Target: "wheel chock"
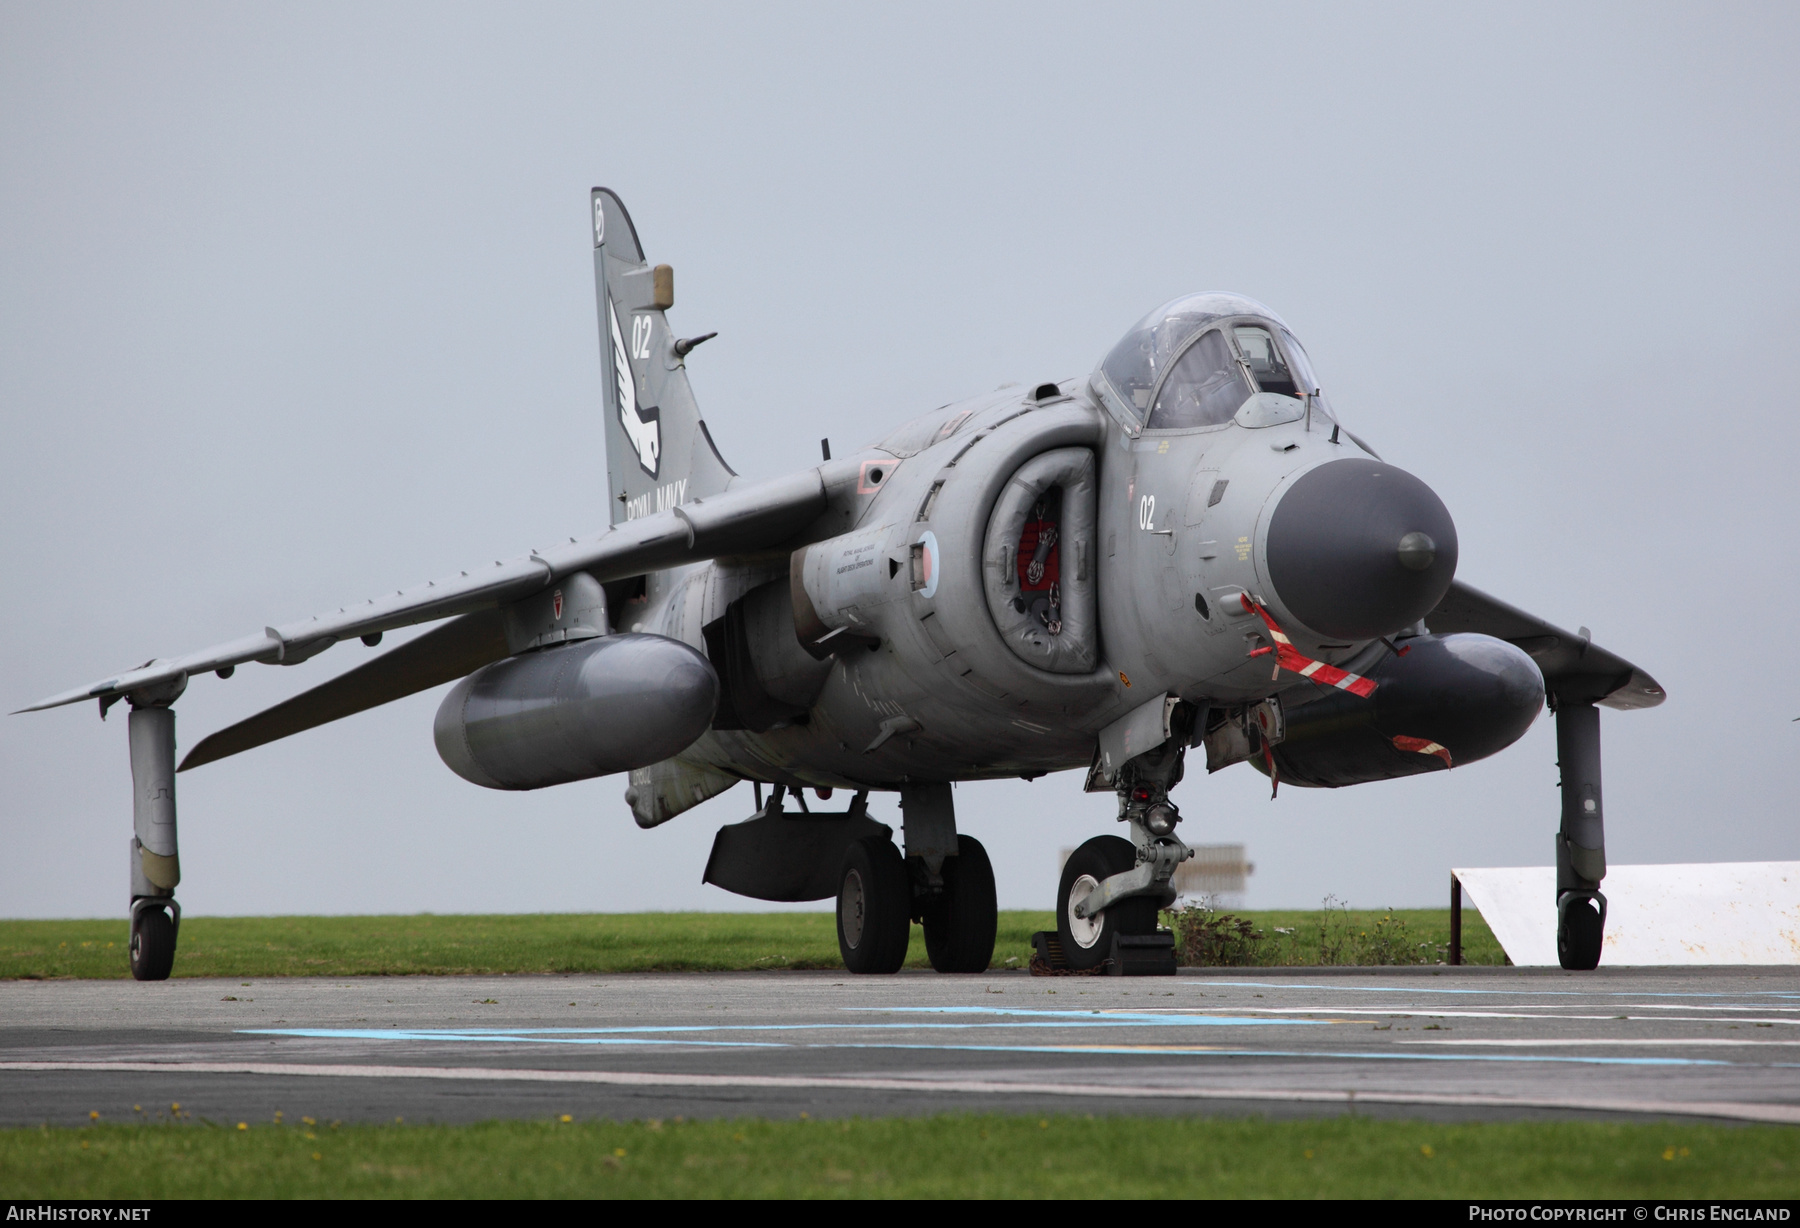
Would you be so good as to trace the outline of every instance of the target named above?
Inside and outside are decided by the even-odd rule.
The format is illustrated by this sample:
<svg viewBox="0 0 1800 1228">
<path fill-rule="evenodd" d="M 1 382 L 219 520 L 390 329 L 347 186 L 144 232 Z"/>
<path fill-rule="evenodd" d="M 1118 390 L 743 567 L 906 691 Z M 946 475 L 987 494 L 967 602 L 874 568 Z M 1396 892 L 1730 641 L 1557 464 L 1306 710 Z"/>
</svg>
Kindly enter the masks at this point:
<svg viewBox="0 0 1800 1228">
<path fill-rule="evenodd" d="M 1057 931 L 1039 931 L 1032 934 L 1031 941 L 1034 953 L 1029 967 L 1033 975 L 1054 975 L 1070 972 L 1070 967 L 1061 945 Z"/>
<path fill-rule="evenodd" d="M 1175 975 L 1177 970 L 1174 936 L 1170 930 L 1158 930 L 1152 933 L 1139 935 L 1114 934 L 1112 953 L 1107 972 L 1114 976 Z"/>
</svg>

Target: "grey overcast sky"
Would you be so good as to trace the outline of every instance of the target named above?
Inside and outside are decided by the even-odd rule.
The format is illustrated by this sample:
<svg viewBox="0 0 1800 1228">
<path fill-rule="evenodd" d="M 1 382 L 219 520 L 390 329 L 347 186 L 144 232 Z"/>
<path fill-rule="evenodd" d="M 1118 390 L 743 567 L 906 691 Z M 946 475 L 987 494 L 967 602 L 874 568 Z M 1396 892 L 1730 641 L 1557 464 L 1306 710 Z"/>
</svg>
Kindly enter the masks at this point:
<svg viewBox="0 0 1800 1228">
<path fill-rule="evenodd" d="M 1297 328 L 1345 420 L 1444 497 L 1460 527 L 1462 577 L 1641 662 L 1671 693 L 1662 709 L 1603 718 L 1613 862 L 1796 859 L 1795 482 L 1800 9 L 1790 4 L 985 4 L 821 5 L 56 4 L 0 5 L 0 678 L 5 710 L 112 672 L 604 525 L 607 513 L 586 189 L 619 190 L 653 259 L 677 269 L 677 328 L 721 333 L 690 366 L 715 439 L 740 473 L 759 478 L 814 462 L 821 435 L 850 447 L 934 406 L 1004 384 L 1085 373 L 1137 316 L 1182 291 L 1231 288 L 1270 303 Z M 184 903 L 196 913 L 754 908 L 699 881 L 714 830 L 752 809 L 743 787 L 649 833 L 633 826 L 618 777 L 526 794 L 487 793 L 451 775 L 431 746 L 434 691 L 180 777 Z M 1557 812 L 1553 730 L 1544 718 L 1510 751 L 1451 772 L 1339 791 L 1282 790 L 1242 766 L 1180 786 L 1188 839 L 1248 845 L 1252 906 L 1437 904 L 1452 865 L 1547 864 Z M 0 916 L 124 915 L 130 809 L 124 721 L 82 706 L 0 720 Z M 1049 907 L 1060 848 L 1112 828 L 1112 803 L 1066 775 L 959 787 L 959 820 L 995 852 L 1003 907 Z M 301 666 L 198 678 L 178 707 L 182 745 L 367 658 L 353 642 Z"/>
</svg>

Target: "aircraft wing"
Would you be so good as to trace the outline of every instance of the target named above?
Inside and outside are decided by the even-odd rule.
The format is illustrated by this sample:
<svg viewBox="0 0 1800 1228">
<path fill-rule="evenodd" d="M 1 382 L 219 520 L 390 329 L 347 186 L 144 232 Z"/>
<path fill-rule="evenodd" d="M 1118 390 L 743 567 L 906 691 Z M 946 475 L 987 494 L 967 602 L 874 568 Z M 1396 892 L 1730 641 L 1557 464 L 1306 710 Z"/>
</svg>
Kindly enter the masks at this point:
<svg viewBox="0 0 1800 1228">
<path fill-rule="evenodd" d="M 1590 641 L 1585 635 L 1573 634 L 1459 581 L 1454 581 L 1447 595 L 1424 621 L 1432 633 L 1477 632 L 1510 642 L 1533 657 L 1544 676 L 1547 691 L 1558 700 L 1580 703 L 1596 703 L 1616 709 L 1650 708 L 1663 702 L 1666 696 L 1659 684 L 1639 667 Z"/>
<path fill-rule="evenodd" d="M 504 612 L 496 608 L 461 615 L 333 679 L 202 739 L 180 763 L 182 772 L 463 677 L 509 654 Z"/>
<path fill-rule="evenodd" d="M 136 669 L 44 699 L 18 711 L 35 711 L 96 698 L 104 705 L 132 691 L 172 683 L 189 676 L 253 661 L 268 664 L 297 664 L 341 640 L 498 607 L 531 595 L 574 572 L 588 572 L 603 583 L 681 564 L 777 546 L 803 528 L 825 509 L 827 473 L 821 468 L 734 489 L 616 525 L 601 534 L 489 565 L 287 624 L 172 659 L 155 659 Z"/>
</svg>

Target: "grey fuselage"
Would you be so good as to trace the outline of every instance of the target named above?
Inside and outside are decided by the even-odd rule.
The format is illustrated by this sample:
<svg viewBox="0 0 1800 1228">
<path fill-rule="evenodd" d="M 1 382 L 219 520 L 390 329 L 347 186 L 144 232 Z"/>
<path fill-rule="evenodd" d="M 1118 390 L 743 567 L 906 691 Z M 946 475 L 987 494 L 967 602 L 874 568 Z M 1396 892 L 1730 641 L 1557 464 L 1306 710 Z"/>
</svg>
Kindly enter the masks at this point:
<svg viewBox="0 0 1800 1228">
<path fill-rule="evenodd" d="M 844 594 L 844 606 L 817 611 L 826 624 L 853 632 L 829 660 L 805 716 L 761 731 L 713 729 L 680 755 L 682 762 L 735 777 L 818 787 L 895 788 L 908 781 L 1027 776 L 1090 765 L 1098 731 L 1128 711 L 1166 693 L 1203 705 L 1249 703 L 1297 685 L 1292 674 L 1272 679 L 1271 658 L 1247 655 L 1265 636 L 1257 618 L 1223 610 L 1220 598 L 1249 592 L 1272 612 L 1302 652 L 1330 663 L 1354 662 L 1372 640 L 1326 639 L 1297 621 L 1270 580 L 1266 553 L 1271 511 L 1302 474 L 1365 452 L 1321 413 L 1270 422 L 1155 432 L 1114 417 L 1084 380 L 1033 389 L 1012 388 L 941 408 L 902 427 L 880 443 L 824 466 L 830 506 L 820 525 L 833 536 L 808 549 L 861 556 L 868 579 Z M 1025 660 L 1006 643 L 984 593 L 984 580 L 1007 562 L 984 552 L 990 515 L 1014 471 L 1041 454 L 1063 448 L 1092 449 L 1097 477 L 1096 515 L 1089 540 L 1061 542 L 1068 584 L 1090 583 L 1099 613 L 1093 665 L 1077 673 L 1052 672 Z M 640 600 L 614 609 L 615 630 L 662 634 L 706 650 L 703 630 L 733 602 L 763 585 L 790 586 L 790 559 L 779 557 L 726 559 L 653 574 Z M 791 624 L 766 630 L 750 650 L 761 662 L 796 657 Z M 926 533 L 936 540 L 936 584 L 920 587 L 909 553 Z"/>
</svg>

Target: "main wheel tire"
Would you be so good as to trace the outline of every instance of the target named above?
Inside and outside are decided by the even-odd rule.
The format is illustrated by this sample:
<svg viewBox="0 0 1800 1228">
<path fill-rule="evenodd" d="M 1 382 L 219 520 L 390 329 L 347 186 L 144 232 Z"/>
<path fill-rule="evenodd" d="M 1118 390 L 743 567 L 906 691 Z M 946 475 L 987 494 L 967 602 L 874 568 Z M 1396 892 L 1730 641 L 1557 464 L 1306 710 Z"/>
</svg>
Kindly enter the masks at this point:
<svg viewBox="0 0 1800 1228">
<path fill-rule="evenodd" d="M 940 973 L 977 973 L 986 971 L 991 963 L 997 931 L 997 900 L 992 864 L 983 846 L 973 836 L 958 836 L 958 855 L 944 860 L 942 871 L 944 891 L 927 903 L 922 920 L 927 951 L 932 967 Z"/>
<path fill-rule="evenodd" d="M 861 974 L 886 974 L 898 971 L 904 962 L 910 940 L 912 888 L 903 857 L 889 837 L 873 834 L 849 844 L 840 873 L 837 906 L 837 930 L 841 956 L 849 972 Z"/>
<path fill-rule="evenodd" d="M 1157 904 L 1148 897 L 1133 897 L 1117 902 L 1095 918 L 1077 918 L 1072 909 L 1096 889 L 1099 883 L 1109 876 L 1131 870 L 1136 864 L 1136 850 L 1130 842 L 1117 836 L 1099 836 L 1080 845 L 1065 863 L 1059 887 L 1057 915 L 1061 947 L 1071 967 L 1080 971 L 1097 967 L 1110 957 L 1114 934 L 1148 934 L 1156 931 Z"/>
<path fill-rule="evenodd" d="M 1558 952 L 1560 966 L 1566 970 L 1594 970 L 1600 961 L 1603 936 L 1603 917 L 1596 902 L 1590 899 L 1583 898 L 1569 901 L 1567 907 L 1562 909 L 1558 929 Z"/>
<path fill-rule="evenodd" d="M 141 981 L 160 981 L 170 977 L 176 948 L 176 929 L 172 919 L 163 908 L 146 908 L 134 913 L 129 948 L 130 967 L 134 979 Z"/>
</svg>

